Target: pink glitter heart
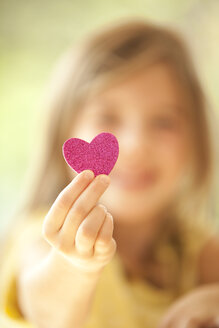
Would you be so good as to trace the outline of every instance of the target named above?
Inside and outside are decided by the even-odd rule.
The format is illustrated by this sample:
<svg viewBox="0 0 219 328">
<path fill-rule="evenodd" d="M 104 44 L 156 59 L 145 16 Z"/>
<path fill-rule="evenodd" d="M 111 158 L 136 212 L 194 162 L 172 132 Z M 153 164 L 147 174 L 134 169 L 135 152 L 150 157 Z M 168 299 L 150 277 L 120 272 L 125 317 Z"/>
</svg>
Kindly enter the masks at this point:
<svg viewBox="0 0 219 328">
<path fill-rule="evenodd" d="M 110 133 L 103 132 L 99 134 L 89 143 L 81 139 L 77 138 L 71 138 L 65 141 L 62 148 L 64 158 L 69 166 L 74 170 L 79 173 L 84 170 L 88 169 L 93 171 L 95 176 L 100 174 L 104 174 L 108 175 L 113 168 L 117 160 L 119 152 L 119 146 L 118 141 L 114 135 Z"/>
</svg>

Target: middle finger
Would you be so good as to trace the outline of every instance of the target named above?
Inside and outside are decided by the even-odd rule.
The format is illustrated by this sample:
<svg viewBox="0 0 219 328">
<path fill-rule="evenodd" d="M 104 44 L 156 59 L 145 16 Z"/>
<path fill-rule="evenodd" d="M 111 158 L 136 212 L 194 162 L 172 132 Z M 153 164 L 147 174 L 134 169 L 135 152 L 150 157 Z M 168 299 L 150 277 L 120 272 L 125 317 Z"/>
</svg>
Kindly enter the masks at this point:
<svg viewBox="0 0 219 328">
<path fill-rule="evenodd" d="M 106 175 L 102 174 L 95 177 L 95 178 L 84 191 L 75 202 L 69 211 L 63 224 L 60 230 L 60 234 L 70 238 L 73 244 L 79 226 L 84 219 L 89 213 L 96 204 L 100 197 L 106 189 L 110 182 L 110 178 Z"/>
</svg>

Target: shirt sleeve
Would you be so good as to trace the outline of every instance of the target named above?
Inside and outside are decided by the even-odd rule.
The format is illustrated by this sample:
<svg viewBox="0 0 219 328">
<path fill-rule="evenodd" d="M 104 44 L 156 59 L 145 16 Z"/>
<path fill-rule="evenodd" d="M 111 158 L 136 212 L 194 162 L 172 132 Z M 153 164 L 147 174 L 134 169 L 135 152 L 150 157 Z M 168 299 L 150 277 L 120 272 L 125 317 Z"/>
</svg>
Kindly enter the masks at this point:
<svg viewBox="0 0 219 328">
<path fill-rule="evenodd" d="M 11 224 L 12 230 L 11 230 L 7 239 L 3 246 L 3 254 L 1 259 L 0 278 L 0 327 L 9 328 L 35 328 L 36 326 L 25 318 L 24 317 L 19 307 L 17 295 L 17 282 L 19 263 L 19 259 L 25 246 L 41 234 L 43 216 L 36 217 L 34 216 L 27 219 L 20 220 L 18 223 L 14 222 Z"/>
</svg>

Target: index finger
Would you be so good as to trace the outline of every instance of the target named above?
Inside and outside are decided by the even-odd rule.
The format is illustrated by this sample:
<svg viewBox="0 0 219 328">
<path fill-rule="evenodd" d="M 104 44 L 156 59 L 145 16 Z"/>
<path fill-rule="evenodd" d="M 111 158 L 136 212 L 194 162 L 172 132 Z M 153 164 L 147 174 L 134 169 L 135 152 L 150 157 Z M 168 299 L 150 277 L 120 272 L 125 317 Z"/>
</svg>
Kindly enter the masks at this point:
<svg viewBox="0 0 219 328">
<path fill-rule="evenodd" d="M 80 195 L 87 187 L 94 178 L 94 173 L 90 170 L 85 170 L 79 174 L 61 191 L 49 210 L 46 216 L 45 220 L 47 227 L 47 232 L 51 233 L 58 230 L 61 225 L 62 225 L 65 218 L 72 205 L 75 201 Z"/>
</svg>

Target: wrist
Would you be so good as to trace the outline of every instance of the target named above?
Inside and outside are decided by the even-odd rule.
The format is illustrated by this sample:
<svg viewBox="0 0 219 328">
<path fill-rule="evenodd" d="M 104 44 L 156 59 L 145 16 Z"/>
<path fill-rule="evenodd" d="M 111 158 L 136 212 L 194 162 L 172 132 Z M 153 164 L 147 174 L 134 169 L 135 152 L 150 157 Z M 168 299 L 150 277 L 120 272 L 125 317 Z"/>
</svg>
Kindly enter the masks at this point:
<svg viewBox="0 0 219 328">
<path fill-rule="evenodd" d="M 66 272 L 67 272 L 75 276 L 77 276 L 81 279 L 89 281 L 97 280 L 101 276 L 103 269 L 102 267 L 101 269 L 94 271 L 87 271 L 81 270 L 75 266 L 74 265 L 66 256 L 53 247 L 52 247 L 48 256 L 47 260 L 52 267 L 54 267 L 59 268 L 58 272 L 60 273 L 58 274 L 66 274 Z"/>
</svg>

